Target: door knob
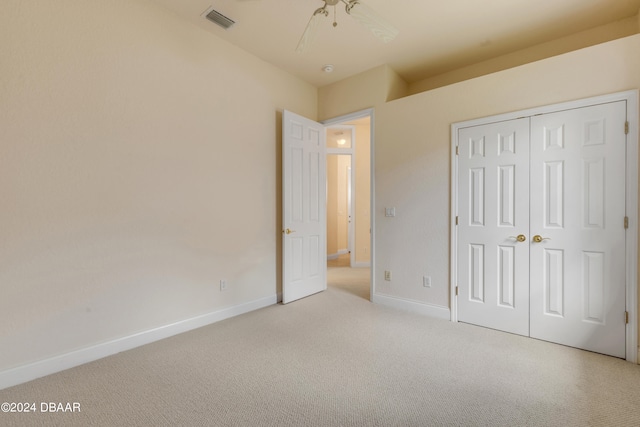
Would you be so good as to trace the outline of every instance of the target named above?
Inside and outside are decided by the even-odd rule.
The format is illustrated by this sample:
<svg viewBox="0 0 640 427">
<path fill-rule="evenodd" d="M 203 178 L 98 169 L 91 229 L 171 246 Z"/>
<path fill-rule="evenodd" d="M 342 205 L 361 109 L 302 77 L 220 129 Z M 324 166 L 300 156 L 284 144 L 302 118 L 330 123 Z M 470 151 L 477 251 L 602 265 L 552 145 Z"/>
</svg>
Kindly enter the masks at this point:
<svg viewBox="0 0 640 427">
<path fill-rule="evenodd" d="M 535 235 L 533 238 L 533 241 L 537 243 L 539 243 L 543 241 L 544 240 L 550 240 L 550 238 L 543 238 L 543 237 L 539 235 Z"/>
<path fill-rule="evenodd" d="M 527 240 L 526 239 L 525 235 L 521 234 L 517 236 L 508 236 L 511 238 L 515 239 L 519 242 L 523 242 Z"/>
<path fill-rule="evenodd" d="M 295 232 L 295 230 L 292 230 L 288 228 L 285 230 L 283 230 L 283 233 L 286 233 L 288 235 Z"/>
</svg>

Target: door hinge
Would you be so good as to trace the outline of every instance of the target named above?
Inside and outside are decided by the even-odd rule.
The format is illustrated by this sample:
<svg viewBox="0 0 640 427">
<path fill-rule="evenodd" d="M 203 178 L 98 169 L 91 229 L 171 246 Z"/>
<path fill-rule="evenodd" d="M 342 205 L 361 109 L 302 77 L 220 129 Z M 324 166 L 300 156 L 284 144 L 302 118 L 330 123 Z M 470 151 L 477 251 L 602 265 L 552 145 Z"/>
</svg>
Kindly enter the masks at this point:
<svg viewBox="0 0 640 427">
<path fill-rule="evenodd" d="M 629 324 L 629 312 L 627 311 L 625 311 L 625 324 Z"/>
<path fill-rule="evenodd" d="M 456 146 L 456 155 L 459 155 L 459 146 Z"/>
<path fill-rule="evenodd" d="M 625 123 L 625 134 L 629 134 L 629 123 L 627 120 Z"/>
<path fill-rule="evenodd" d="M 628 216 L 625 216 L 624 219 L 624 228 L 627 229 L 629 228 L 629 220 Z"/>
<path fill-rule="evenodd" d="M 455 295 L 458 296 L 459 294 L 459 289 L 457 285 L 456 284 L 455 291 Z"/>
<path fill-rule="evenodd" d="M 459 225 L 459 218 L 457 215 L 455 218 L 455 224 L 456 226 Z"/>
</svg>

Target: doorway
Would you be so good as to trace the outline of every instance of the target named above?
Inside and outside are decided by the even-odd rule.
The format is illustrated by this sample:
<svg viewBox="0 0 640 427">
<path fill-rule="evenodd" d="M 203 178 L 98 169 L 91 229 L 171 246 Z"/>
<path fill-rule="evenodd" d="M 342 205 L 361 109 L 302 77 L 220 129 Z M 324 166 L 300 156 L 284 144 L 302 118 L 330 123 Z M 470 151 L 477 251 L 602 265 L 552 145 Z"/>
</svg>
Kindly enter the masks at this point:
<svg viewBox="0 0 640 427">
<path fill-rule="evenodd" d="M 327 169 L 327 274 L 329 286 L 334 286 L 370 300 L 372 295 L 371 272 L 371 247 L 372 243 L 371 228 L 371 116 L 367 114 L 360 117 L 339 118 L 326 125 Z"/>
<path fill-rule="evenodd" d="M 367 288 L 367 299 L 372 300 L 375 283 L 371 272 L 375 257 L 373 242 L 375 214 L 373 207 L 374 184 L 373 175 L 374 154 L 373 147 L 373 109 L 368 109 L 319 123 L 286 110 L 283 113 L 282 174 L 283 196 L 282 230 L 283 248 L 283 266 L 282 301 L 284 304 L 327 290 L 327 213 L 326 206 L 327 188 L 326 167 L 327 155 L 326 128 L 333 126 L 354 126 L 357 133 L 353 140 L 362 142 L 355 144 L 352 155 L 352 182 L 351 187 L 355 188 L 352 197 L 354 209 L 351 213 L 355 259 L 349 268 L 365 273 L 368 278 L 364 284 Z M 360 155 L 359 150 L 365 150 L 367 155 Z M 363 188 L 362 197 L 355 197 Z"/>
<path fill-rule="evenodd" d="M 338 265 L 351 267 L 354 261 L 352 216 L 353 210 L 353 200 L 352 159 L 352 154 L 339 154 L 327 153 L 327 254 L 328 266 L 332 265 L 331 261 L 338 262 Z"/>
</svg>

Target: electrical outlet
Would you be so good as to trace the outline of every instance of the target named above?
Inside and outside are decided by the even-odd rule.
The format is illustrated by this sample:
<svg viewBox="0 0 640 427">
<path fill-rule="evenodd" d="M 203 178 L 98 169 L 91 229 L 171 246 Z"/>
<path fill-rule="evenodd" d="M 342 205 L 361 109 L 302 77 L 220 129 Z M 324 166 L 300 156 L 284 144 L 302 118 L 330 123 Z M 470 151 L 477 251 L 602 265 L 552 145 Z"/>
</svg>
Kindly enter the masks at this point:
<svg viewBox="0 0 640 427">
<path fill-rule="evenodd" d="M 392 277 L 391 271 L 386 270 L 384 273 L 384 277 L 385 281 L 391 281 Z"/>
<path fill-rule="evenodd" d="M 423 286 L 429 288 L 431 288 L 431 276 L 423 276 Z"/>
<path fill-rule="evenodd" d="M 228 285 L 226 280 L 222 279 L 220 281 L 220 291 L 224 291 L 227 290 Z"/>
</svg>

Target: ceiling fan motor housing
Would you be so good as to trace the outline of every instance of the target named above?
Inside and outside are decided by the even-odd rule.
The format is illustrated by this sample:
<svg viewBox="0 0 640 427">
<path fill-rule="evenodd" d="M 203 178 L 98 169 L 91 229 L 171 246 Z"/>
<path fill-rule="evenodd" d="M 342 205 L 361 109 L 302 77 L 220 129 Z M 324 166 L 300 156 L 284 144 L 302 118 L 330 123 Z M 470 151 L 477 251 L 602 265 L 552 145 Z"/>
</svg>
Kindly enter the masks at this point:
<svg viewBox="0 0 640 427">
<path fill-rule="evenodd" d="M 368 29 L 377 37 L 386 43 L 394 39 L 398 33 L 397 29 L 374 11 L 360 2 L 360 0 L 323 0 L 324 4 L 323 6 L 315 10 L 296 48 L 296 53 L 303 53 L 315 37 L 317 26 L 322 17 L 329 17 L 328 6 L 336 6 L 339 3 L 344 3 L 346 13 Z M 334 7 L 334 18 L 333 27 L 337 26 Z"/>
</svg>

